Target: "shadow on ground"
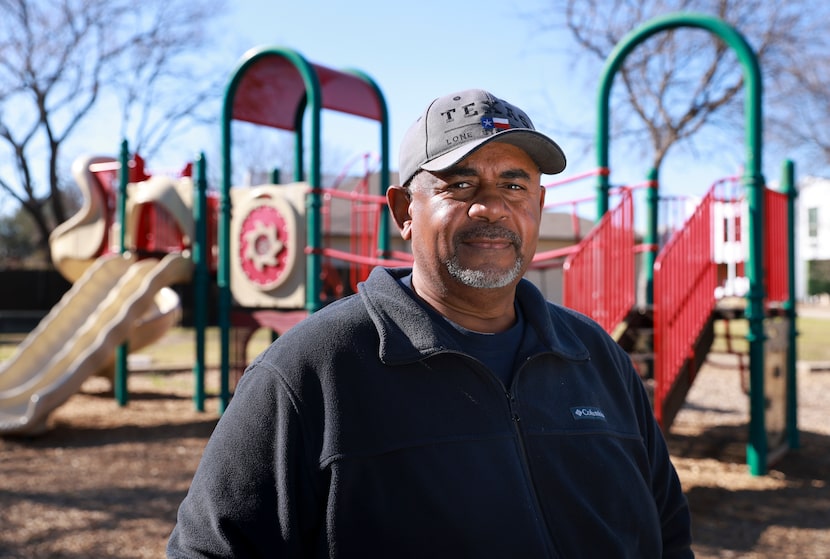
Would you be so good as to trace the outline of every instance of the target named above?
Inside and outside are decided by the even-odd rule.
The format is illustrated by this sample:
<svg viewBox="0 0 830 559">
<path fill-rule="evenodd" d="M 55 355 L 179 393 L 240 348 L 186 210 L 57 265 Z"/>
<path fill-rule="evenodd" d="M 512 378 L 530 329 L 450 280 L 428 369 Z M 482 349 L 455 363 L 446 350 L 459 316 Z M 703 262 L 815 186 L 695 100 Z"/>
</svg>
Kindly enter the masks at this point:
<svg viewBox="0 0 830 559">
<path fill-rule="evenodd" d="M 692 512 L 695 547 L 705 550 L 720 550 L 718 556 L 757 557 L 750 552 L 757 549 L 763 537 L 769 539 L 771 533 L 781 532 L 774 545 L 780 545 L 781 557 L 795 556 L 785 554 L 796 544 L 784 540 L 794 532 L 802 538 L 810 538 L 830 531 L 830 437 L 812 432 L 801 432 L 799 448 L 790 450 L 769 467 L 770 482 L 765 485 L 763 479 L 757 478 L 757 487 L 730 489 L 730 483 L 693 485 L 686 492 Z M 741 425 L 715 426 L 696 435 L 672 435 L 667 439 L 674 455 L 697 460 L 710 459 L 735 466 L 734 470 L 739 472 L 746 463 L 747 426 Z M 719 555 L 728 549 L 738 555 Z M 807 558 L 815 555 L 800 555 Z"/>
</svg>

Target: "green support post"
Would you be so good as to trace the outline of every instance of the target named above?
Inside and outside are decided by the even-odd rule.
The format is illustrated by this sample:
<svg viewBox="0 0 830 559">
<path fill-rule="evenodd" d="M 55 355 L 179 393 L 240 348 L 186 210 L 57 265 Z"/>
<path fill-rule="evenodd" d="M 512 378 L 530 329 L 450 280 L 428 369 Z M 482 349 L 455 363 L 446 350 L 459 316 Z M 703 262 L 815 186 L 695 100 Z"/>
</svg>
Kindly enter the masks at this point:
<svg viewBox="0 0 830 559">
<path fill-rule="evenodd" d="M 305 110 L 305 105 L 301 105 L 297 109 L 294 120 L 294 128 L 295 132 L 294 139 L 294 153 L 293 172 L 294 182 L 301 182 L 305 179 L 304 146 L 304 129 L 303 118 Z"/>
<path fill-rule="evenodd" d="M 783 165 L 781 182 L 782 190 L 787 196 L 788 248 L 788 299 L 784 304 L 785 314 L 789 322 L 787 365 L 787 435 L 789 448 L 795 449 L 800 447 L 800 437 L 797 418 L 797 334 L 796 286 L 795 269 L 796 264 L 795 253 L 796 248 L 794 230 L 795 216 L 795 202 L 797 197 L 794 164 L 791 160 L 786 160 Z"/>
<path fill-rule="evenodd" d="M 217 231 L 217 245 L 219 256 L 217 264 L 217 286 L 220 363 L 219 414 L 224 413 L 230 399 L 229 377 L 230 363 L 231 294 L 230 287 L 230 231 L 231 209 L 230 191 L 231 183 L 231 128 L 232 102 L 228 102 L 227 93 L 223 109 L 222 132 L 222 187 L 219 200 Z M 233 81 L 227 86 L 229 90 L 237 88 L 238 83 Z"/>
<path fill-rule="evenodd" d="M 380 132 L 380 157 L 381 165 L 379 177 L 379 194 L 384 195 L 390 183 L 389 156 L 389 126 L 388 111 L 383 94 L 375 81 L 367 73 L 351 68 L 350 73 L 360 78 L 372 88 L 381 107 Z M 378 252 L 384 256 L 388 255 L 389 249 L 389 211 L 383 211 L 380 215 L 378 230 Z"/>
<path fill-rule="evenodd" d="M 658 251 L 658 224 L 659 202 L 659 188 L 658 173 L 657 169 L 652 168 L 647 175 L 648 185 L 646 196 L 647 215 L 646 232 L 644 241 L 648 245 L 648 249 L 643 253 L 643 268 L 646 280 L 646 285 L 645 302 L 647 306 L 653 305 L 653 289 L 654 265 Z"/>
<path fill-rule="evenodd" d="M 314 84 L 307 87 L 309 97 L 308 102 L 311 108 L 310 117 L 311 132 L 310 137 L 310 165 L 308 177 L 311 191 L 306 198 L 306 226 L 307 244 L 310 250 L 306 256 L 306 299 L 305 308 L 310 313 L 316 312 L 322 305 L 320 298 L 322 290 L 322 257 L 320 253 L 322 246 L 322 219 L 321 214 L 322 202 L 319 190 L 322 186 L 321 175 L 321 118 L 322 101 L 316 74 L 308 67 L 307 82 Z"/>
<path fill-rule="evenodd" d="M 194 266 L 193 286 L 194 290 L 194 303 L 193 307 L 195 334 L 194 391 L 193 398 L 196 411 L 205 412 L 205 332 L 207 324 L 207 308 L 209 275 L 208 268 L 207 223 L 207 187 L 206 170 L 204 152 L 196 160 L 196 179 L 194 183 L 194 198 L 193 211 L 195 232 L 192 247 L 192 255 Z"/>
<path fill-rule="evenodd" d="M 129 180 L 129 154 L 127 140 L 121 142 L 120 157 L 118 210 L 119 232 L 119 253 L 123 256 L 126 252 L 126 209 L 127 187 Z M 117 404 L 122 407 L 127 405 L 129 398 L 127 383 L 128 369 L 128 359 L 129 349 L 126 342 L 116 348 L 114 379 L 114 391 Z"/>
<path fill-rule="evenodd" d="M 609 169 L 610 94 L 614 76 L 621 67 L 626 57 L 638 45 L 657 33 L 680 27 L 699 28 L 715 34 L 735 52 L 742 67 L 745 86 L 746 160 L 743 181 L 747 192 L 746 197 L 749 217 L 748 230 L 748 255 L 745 267 L 749 285 L 746 314 L 749 325 L 747 337 L 749 344 L 750 372 L 750 420 L 747 462 L 752 475 L 766 474 L 768 453 L 764 409 L 764 306 L 763 265 L 764 181 L 762 173 L 762 80 L 757 58 L 750 45 L 740 33 L 724 21 L 709 15 L 693 13 L 679 13 L 657 17 L 647 22 L 624 37 L 609 56 L 601 75 L 598 99 L 597 144 L 597 166 L 601 169 Z M 608 210 L 609 176 L 601 173 L 597 188 L 597 220 Z"/>
<path fill-rule="evenodd" d="M 307 96 L 305 104 L 298 107 L 296 116 L 297 132 L 295 139 L 295 180 L 302 180 L 303 170 L 303 158 L 302 120 L 305 109 L 310 109 L 309 117 L 311 130 L 309 151 L 311 155 L 308 181 L 312 191 L 307 198 L 307 243 L 310 249 L 307 259 L 307 281 L 306 308 L 310 313 L 320 309 L 321 276 L 322 266 L 319 250 L 321 246 L 320 222 L 321 202 L 318 190 L 321 186 L 320 156 L 321 150 L 321 117 L 322 101 L 319 80 L 312 66 L 298 53 L 289 49 L 267 47 L 250 52 L 234 71 L 225 91 L 223 107 L 222 126 L 222 188 L 220 197 L 218 242 L 219 258 L 217 277 L 219 312 L 220 344 L 220 413 L 224 412 L 230 400 L 229 360 L 231 318 L 230 263 L 230 230 L 231 208 L 230 191 L 232 180 L 231 145 L 231 128 L 235 95 L 246 70 L 265 57 L 280 56 L 291 62 L 304 83 Z"/>
</svg>

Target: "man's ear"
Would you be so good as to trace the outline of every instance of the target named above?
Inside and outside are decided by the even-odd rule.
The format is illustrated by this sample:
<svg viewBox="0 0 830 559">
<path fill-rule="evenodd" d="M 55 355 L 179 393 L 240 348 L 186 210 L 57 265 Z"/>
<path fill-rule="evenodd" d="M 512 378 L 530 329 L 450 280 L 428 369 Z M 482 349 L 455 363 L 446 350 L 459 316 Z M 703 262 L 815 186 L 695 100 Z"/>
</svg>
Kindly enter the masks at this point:
<svg viewBox="0 0 830 559">
<path fill-rule="evenodd" d="M 388 188 L 386 193 L 388 205 L 392 216 L 394 220 L 401 232 L 401 235 L 404 240 L 409 240 L 411 235 L 411 217 L 409 210 L 411 199 L 408 190 L 401 186 L 392 185 Z"/>
</svg>

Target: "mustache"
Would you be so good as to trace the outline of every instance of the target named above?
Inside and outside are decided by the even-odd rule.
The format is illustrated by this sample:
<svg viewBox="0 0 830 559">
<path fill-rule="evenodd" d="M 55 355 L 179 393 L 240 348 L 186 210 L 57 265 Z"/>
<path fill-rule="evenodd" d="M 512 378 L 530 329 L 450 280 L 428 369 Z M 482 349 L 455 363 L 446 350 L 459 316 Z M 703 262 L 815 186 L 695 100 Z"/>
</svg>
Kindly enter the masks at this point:
<svg viewBox="0 0 830 559">
<path fill-rule="evenodd" d="M 505 239 L 512 243 L 514 246 L 521 247 L 522 243 L 521 237 L 515 232 L 501 225 L 495 224 L 479 224 L 459 232 L 456 236 L 456 243 L 463 242 L 475 239 Z"/>
</svg>

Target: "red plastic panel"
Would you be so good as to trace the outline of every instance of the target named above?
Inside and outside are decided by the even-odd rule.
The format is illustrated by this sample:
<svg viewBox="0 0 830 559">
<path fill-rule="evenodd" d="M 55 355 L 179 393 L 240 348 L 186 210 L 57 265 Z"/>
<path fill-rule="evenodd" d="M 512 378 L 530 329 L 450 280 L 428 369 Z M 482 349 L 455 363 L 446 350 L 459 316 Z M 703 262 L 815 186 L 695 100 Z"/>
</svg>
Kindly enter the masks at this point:
<svg viewBox="0 0 830 559">
<path fill-rule="evenodd" d="M 377 93 L 369 83 L 360 77 L 316 65 L 312 65 L 316 70 L 323 94 L 323 108 L 363 117 L 377 121 L 381 121 L 384 117 L 382 107 Z"/>
<path fill-rule="evenodd" d="M 789 259 L 789 240 L 788 236 L 791 229 L 788 225 L 788 198 L 786 194 L 765 188 L 765 210 L 764 243 L 764 276 L 768 302 L 786 302 L 789 297 L 789 275 L 788 271 Z"/>
<path fill-rule="evenodd" d="M 185 247 L 182 233 L 175 220 L 162 206 L 151 203 L 140 204 L 136 226 L 134 243 L 136 251 L 151 253 L 170 253 L 181 252 Z"/>
<path fill-rule="evenodd" d="M 294 130 L 296 111 L 305 97 L 306 87 L 300 72 L 289 59 L 278 55 L 264 55 L 250 65 L 242 76 L 235 93 L 232 117 L 239 120 L 286 130 Z M 312 63 L 321 88 L 323 108 L 381 121 L 384 115 L 378 95 L 370 83 L 359 77 Z"/>
</svg>

